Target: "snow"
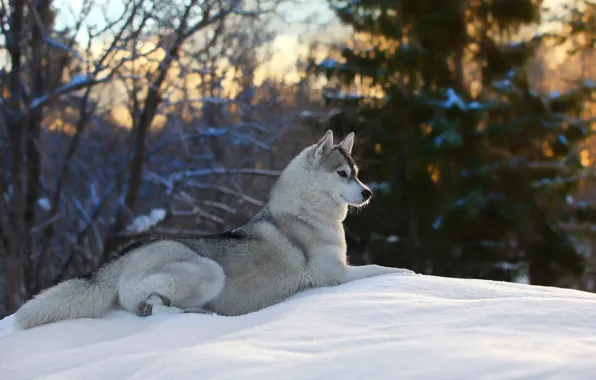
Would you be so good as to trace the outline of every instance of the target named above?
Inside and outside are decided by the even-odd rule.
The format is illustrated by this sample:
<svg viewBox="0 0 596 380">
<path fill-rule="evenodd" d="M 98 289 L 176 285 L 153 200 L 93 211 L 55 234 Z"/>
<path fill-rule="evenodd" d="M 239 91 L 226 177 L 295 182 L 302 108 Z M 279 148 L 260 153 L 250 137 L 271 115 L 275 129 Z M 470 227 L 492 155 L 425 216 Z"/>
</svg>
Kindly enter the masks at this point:
<svg viewBox="0 0 596 380">
<path fill-rule="evenodd" d="M 561 95 L 561 93 L 557 90 L 555 90 L 551 92 L 551 96 L 550 94 L 551 99 L 555 99 L 560 97 Z"/>
<path fill-rule="evenodd" d="M 509 89 L 512 87 L 512 83 L 510 79 L 504 79 L 500 81 L 493 82 L 493 86 L 498 89 L 505 90 Z"/>
<path fill-rule="evenodd" d="M 12 316 L 0 321 L 0 379 L 144 379 L 211 379 L 459 379 L 592 379 L 596 369 L 596 294 L 571 290 L 477 280 L 450 279 L 430 276 L 397 276 L 390 275 L 362 280 L 336 287 L 305 291 L 280 304 L 240 317 L 187 314 L 141 318 L 117 310 L 102 319 L 82 319 L 61 322 L 11 334 Z"/>
<path fill-rule="evenodd" d="M 529 284 L 529 279 L 527 275 L 523 274 L 522 274 L 518 276 L 514 279 L 514 282 L 522 284 Z"/>
<path fill-rule="evenodd" d="M 166 214 L 166 210 L 162 209 L 153 209 L 149 215 L 143 215 L 137 216 L 127 228 L 127 231 L 137 233 L 141 233 L 149 231 L 151 228 L 155 226 L 165 218 Z"/>
<path fill-rule="evenodd" d="M 42 104 L 46 102 L 52 97 L 61 95 L 69 92 L 74 91 L 88 85 L 92 85 L 94 82 L 93 78 L 83 74 L 78 74 L 67 83 L 59 87 L 55 90 L 52 93 L 40 96 L 32 100 L 30 107 L 32 109 L 36 108 Z M 95 81 L 98 83 L 107 79 L 105 78 L 100 81 Z"/>
<path fill-rule="evenodd" d="M 507 262 L 500 262 L 496 264 L 496 267 L 508 271 L 513 271 L 518 269 L 519 267 L 519 265 Z"/>
<path fill-rule="evenodd" d="M 352 8 L 357 6 L 360 4 L 360 0 L 354 0 L 342 6 L 333 5 L 329 5 L 331 9 L 342 11 L 347 13 L 348 14 L 352 14 L 353 10 L 349 8 Z"/>
<path fill-rule="evenodd" d="M 338 99 L 343 100 L 347 99 L 354 100 L 362 99 L 363 97 L 364 96 L 354 93 L 339 91 L 337 92 L 325 92 L 324 96 L 329 99 Z"/>
<path fill-rule="evenodd" d="M 309 118 L 312 117 L 312 112 L 311 112 L 307 110 L 303 110 L 299 112 L 299 117 L 303 119 Z"/>
<path fill-rule="evenodd" d="M 221 136 L 229 132 L 230 131 L 226 128 L 209 127 L 204 130 L 200 131 L 201 136 L 208 137 L 216 137 Z"/>
<path fill-rule="evenodd" d="M 466 103 L 457 93 L 454 89 L 448 88 L 445 93 L 446 98 L 447 99 L 441 102 L 441 106 L 447 109 L 454 107 L 456 107 L 464 111 L 468 110 L 479 111 L 483 110 L 487 106 L 477 101 L 472 101 L 466 104 Z"/>
<path fill-rule="evenodd" d="M 456 146 L 461 144 L 462 140 L 461 136 L 455 131 L 449 130 L 444 132 L 437 136 L 434 140 L 435 146 L 440 147 L 447 145 L 448 146 Z"/>
<path fill-rule="evenodd" d="M 337 67 L 338 63 L 336 60 L 329 58 L 327 58 L 320 62 L 318 65 L 327 69 L 334 69 Z"/>
<path fill-rule="evenodd" d="M 444 103 L 444 107 L 446 108 L 450 108 L 454 106 L 456 106 L 461 109 L 464 110 L 466 109 L 466 105 L 464 101 L 458 96 L 454 89 L 450 88 L 446 90 L 446 93 L 447 99 Z"/>
<path fill-rule="evenodd" d="M 474 110 L 479 110 L 483 108 L 482 104 L 476 101 L 473 101 L 468 104 L 468 108 Z"/>
<path fill-rule="evenodd" d="M 83 59 L 76 50 L 71 47 L 68 46 L 61 42 L 51 38 L 47 36 L 46 36 L 42 38 L 45 42 L 57 48 L 65 51 L 68 52 L 78 59 L 78 60 L 83 61 Z"/>
<path fill-rule="evenodd" d="M 553 90 L 550 94 L 550 96 L 549 96 L 551 100 L 555 100 L 563 96 L 567 96 L 574 91 L 563 93 L 563 94 L 558 90 Z M 581 82 L 580 85 L 582 85 L 586 88 L 591 89 L 595 89 L 596 85 L 593 80 L 588 79 Z"/>
<path fill-rule="evenodd" d="M 42 209 L 46 211 L 49 211 L 51 207 L 51 205 L 49 199 L 45 198 L 39 198 L 37 202 L 37 205 Z"/>
<path fill-rule="evenodd" d="M 73 78 L 69 84 L 69 86 L 73 87 L 76 86 L 87 83 L 93 81 L 89 77 L 83 74 L 78 74 Z"/>
</svg>

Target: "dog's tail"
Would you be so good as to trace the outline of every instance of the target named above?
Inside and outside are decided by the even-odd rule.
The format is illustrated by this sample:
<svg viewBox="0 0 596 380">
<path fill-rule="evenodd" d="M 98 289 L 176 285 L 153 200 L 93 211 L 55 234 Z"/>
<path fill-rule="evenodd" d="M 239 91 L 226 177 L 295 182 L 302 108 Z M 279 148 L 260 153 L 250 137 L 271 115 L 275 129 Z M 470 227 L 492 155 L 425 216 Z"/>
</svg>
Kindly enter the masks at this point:
<svg viewBox="0 0 596 380">
<path fill-rule="evenodd" d="M 110 263 L 94 274 L 87 276 L 68 280 L 47 289 L 25 303 L 15 314 L 15 328 L 23 330 L 49 323 L 63 320 L 81 318 L 95 318 L 104 315 L 116 301 L 117 295 L 118 280 L 121 272 L 120 263 Z"/>
</svg>

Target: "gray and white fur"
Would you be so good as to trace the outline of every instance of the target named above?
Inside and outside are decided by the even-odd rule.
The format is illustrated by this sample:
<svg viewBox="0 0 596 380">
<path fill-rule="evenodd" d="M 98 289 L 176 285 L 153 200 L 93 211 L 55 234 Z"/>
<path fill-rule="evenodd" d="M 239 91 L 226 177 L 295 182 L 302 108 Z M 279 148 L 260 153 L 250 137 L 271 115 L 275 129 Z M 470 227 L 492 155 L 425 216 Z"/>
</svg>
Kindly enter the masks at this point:
<svg viewBox="0 0 596 380">
<path fill-rule="evenodd" d="M 88 277 L 67 280 L 42 292 L 24 304 L 15 314 L 15 327 L 25 329 L 65 319 L 102 317 L 115 305 L 140 316 L 192 312 L 236 316 L 256 311 L 280 302 L 305 288 L 333 286 L 368 277 L 392 273 L 413 274 L 410 270 L 373 265 L 352 266 L 347 263 L 345 234 L 343 224 L 349 205 L 358 207 L 367 204 L 373 193 L 358 178 L 358 168 L 351 156 L 355 134 L 351 133 L 342 141 L 334 146 L 332 131 L 327 131 L 324 137 L 316 144 L 305 149 L 292 160 L 282 173 L 271 191 L 268 204 L 245 225 L 222 234 L 194 239 L 175 239 L 155 240 L 132 245 L 117 259 L 110 262 Z"/>
</svg>

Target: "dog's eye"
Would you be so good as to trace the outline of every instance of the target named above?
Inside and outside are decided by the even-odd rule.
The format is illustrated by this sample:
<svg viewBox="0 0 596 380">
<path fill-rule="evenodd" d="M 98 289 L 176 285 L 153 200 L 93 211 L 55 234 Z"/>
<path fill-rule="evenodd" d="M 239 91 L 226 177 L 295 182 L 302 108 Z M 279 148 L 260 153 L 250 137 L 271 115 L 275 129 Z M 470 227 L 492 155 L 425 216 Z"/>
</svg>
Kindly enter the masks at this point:
<svg viewBox="0 0 596 380">
<path fill-rule="evenodd" d="M 347 173 L 343 170 L 341 170 L 337 172 L 339 176 L 344 177 L 344 178 L 347 177 Z"/>
</svg>

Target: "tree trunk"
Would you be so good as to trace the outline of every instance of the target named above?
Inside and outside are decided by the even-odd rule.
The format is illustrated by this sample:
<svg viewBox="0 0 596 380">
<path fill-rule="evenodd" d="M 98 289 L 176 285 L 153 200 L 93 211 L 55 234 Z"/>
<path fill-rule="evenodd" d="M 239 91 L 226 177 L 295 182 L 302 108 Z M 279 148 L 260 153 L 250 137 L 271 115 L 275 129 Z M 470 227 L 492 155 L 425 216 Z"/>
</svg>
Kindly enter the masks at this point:
<svg viewBox="0 0 596 380">
<path fill-rule="evenodd" d="M 25 299 L 24 292 L 24 280 L 22 260 L 24 253 L 19 251 L 9 251 L 5 253 L 3 262 L 4 272 L 4 286 L 3 290 L 4 294 L 4 311 L 7 313 L 13 313 L 21 306 Z"/>
</svg>

